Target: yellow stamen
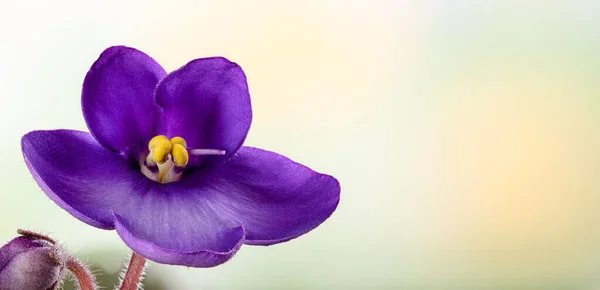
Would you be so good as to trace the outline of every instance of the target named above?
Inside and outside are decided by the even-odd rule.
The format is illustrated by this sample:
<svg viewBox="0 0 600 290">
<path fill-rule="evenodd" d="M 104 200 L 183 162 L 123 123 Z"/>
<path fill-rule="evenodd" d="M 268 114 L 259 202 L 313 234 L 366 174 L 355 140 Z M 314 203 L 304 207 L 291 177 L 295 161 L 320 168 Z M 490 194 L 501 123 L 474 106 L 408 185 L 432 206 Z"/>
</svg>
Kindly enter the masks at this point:
<svg viewBox="0 0 600 290">
<path fill-rule="evenodd" d="M 171 140 L 170 140 L 173 145 L 178 144 L 182 145 L 185 149 L 187 146 L 186 141 L 181 137 L 178 136 L 171 138 Z"/>
<path fill-rule="evenodd" d="M 174 143 L 171 150 L 171 156 L 173 157 L 173 161 L 176 166 L 183 167 L 187 165 L 189 158 L 188 153 L 185 147 L 178 143 Z M 174 137 L 172 140 L 175 139 Z"/>
<path fill-rule="evenodd" d="M 157 142 L 164 140 L 168 140 L 168 138 L 164 135 L 159 135 L 154 137 L 149 141 L 148 145 L 148 149 L 151 150 L 156 146 Z"/>
<path fill-rule="evenodd" d="M 151 151 L 152 157 L 157 164 L 162 164 L 166 162 L 168 158 L 168 156 L 172 148 L 172 143 L 167 139 L 161 139 L 163 138 L 156 140 L 153 145 Z"/>
<path fill-rule="evenodd" d="M 140 159 L 141 172 L 150 179 L 160 183 L 167 183 L 176 181 L 181 179 L 186 166 L 188 165 L 190 154 L 194 156 L 201 155 L 223 155 L 226 151 L 211 149 L 187 149 L 187 142 L 181 137 L 177 136 L 170 139 L 164 135 L 159 135 L 151 139 L 148 144 L 149 154 Z"/>
</svg>

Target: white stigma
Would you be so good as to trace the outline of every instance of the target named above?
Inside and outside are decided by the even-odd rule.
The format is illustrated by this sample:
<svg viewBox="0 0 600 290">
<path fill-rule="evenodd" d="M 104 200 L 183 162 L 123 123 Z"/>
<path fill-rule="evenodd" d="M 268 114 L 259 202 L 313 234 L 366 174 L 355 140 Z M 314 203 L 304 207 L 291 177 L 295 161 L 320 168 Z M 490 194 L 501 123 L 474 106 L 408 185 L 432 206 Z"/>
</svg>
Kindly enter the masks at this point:
<svg viewBox="0 0 600 290">
<path fill-rule="evenodd" d="M 224 150 L 210 149 L 190 149 L 188 151 L 190 155 L 198 155 L 196 156 L 205 155 L 225 155 L 226 153 L 226 151 Z"/>
</svg>

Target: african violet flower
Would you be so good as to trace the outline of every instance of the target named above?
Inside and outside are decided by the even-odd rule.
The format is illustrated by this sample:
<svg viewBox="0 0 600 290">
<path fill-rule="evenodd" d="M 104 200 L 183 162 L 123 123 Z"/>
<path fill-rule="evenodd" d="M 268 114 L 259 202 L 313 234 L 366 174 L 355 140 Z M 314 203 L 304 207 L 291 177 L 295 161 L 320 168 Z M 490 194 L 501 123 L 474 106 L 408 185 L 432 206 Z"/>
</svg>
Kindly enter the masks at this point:
<svg viewBox="0 0 600 290">
<path fill-rule="evenodd" d="M 33 131 L 22 137 L 22 148 L 27 166 L 44 192 L 61 207 L 83 222 L 102 229 L 114 229 L 131 249 L 151 260 L 161 263 L 201 267 L 216 266 L 230 259 L 243 243 L 253 245 L 270 245 L 287 241 L 309 232 L 327 219 L 337 207 L 340 189 L 338 181 L 331 176 L 318 173 L 279 154 L 257 148 L 241 146 L 250 127 L 252 116 L 250 98 L 245 74 L 238 65 L 222 57 L 196 59 L 169 74 L 154 60 L 136 49 L 121 46 L 108 48 L 92 66 L 84 81 L 82 95 L 83 114 L 91 133 L 69 130 Z"/>
</svg>

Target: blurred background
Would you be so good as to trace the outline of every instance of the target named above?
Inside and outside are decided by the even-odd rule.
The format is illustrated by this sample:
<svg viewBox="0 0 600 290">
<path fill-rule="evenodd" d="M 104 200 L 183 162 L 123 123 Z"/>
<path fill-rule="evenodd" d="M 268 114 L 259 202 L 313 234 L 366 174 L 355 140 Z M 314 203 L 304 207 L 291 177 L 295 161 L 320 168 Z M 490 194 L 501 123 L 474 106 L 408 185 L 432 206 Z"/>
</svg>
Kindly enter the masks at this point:
<svg viewBox="0 0 600 290">
<path fill-rule="evenodd" d="M 443 1 L 314 1 L 1 1 L 0 16 L 0 150 L 4 166 L 0 167 L 0 242 L 14 238 L 17 227 L 40 230 L 64 242 L 70 250 L 103 270 L 106 282 L 119 270 L 129 250 L 113 231 L 103 231 L 83 224 L 51 202 L 33 181 L 22 160 L 19 140 L 29 130 L 63 128 L 87 130 L 80 108 L 81 83 L 88 69 L 106 47 L 119 44 L 136 47 L 153 57 L 170 71 L 195 58 L 222 55 L 240 64 L 247 73 L 255 117 L 246 144 L 271 149 L 338 178 L 342 185 L 342 201 L 333 216 L 313 232 L 293 241 L 270 247 L 244 246 L 232 260 L 214 269 L 197 269 L 151 264 L 149 271 L 151 289 L 499 289 L 600 290 L 600 128 L 600 1 L 567 1 Z"/>
</svg>

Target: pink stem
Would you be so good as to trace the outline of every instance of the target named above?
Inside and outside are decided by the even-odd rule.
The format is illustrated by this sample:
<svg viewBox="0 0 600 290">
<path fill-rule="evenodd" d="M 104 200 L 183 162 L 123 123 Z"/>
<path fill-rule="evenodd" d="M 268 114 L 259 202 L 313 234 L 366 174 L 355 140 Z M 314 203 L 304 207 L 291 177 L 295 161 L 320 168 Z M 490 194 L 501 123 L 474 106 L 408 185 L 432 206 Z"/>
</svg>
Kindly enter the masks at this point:
<svg viewBox="0 0 600 290">
<path fill-rule="evenodd" d="M 146 259 L 142 256 L 134 252 L 133 252 L 127 271 L 121 285 L 120 290 L 137 290 L 141 282 L 145 267 Z"/>
<path fill-rule="evenodd" d="M 81 290 L 95 290 L 96 288 L 94 277 L 86 266 L 85 266 L 77 259 L 73 257 L 69 257 L 66 262 L 66 266 L 69 271 L 76 277 L 78 283 Z"/>
</svg>

